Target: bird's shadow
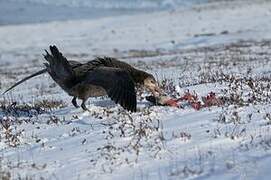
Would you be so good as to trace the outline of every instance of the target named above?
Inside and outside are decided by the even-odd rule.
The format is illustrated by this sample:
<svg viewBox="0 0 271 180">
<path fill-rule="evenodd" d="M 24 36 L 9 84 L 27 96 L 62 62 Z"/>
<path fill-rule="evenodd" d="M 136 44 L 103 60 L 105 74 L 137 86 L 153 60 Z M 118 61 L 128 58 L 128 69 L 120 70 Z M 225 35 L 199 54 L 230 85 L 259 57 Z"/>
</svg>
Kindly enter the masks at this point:
<svg viewBox="0 0 271 180">
<path fill-rule="evenodd" d="M 89 102 L 96 106 L 103 107 L 114 107 L 117 105 L 114 103 L 115 102 L 109 99 L 103 99 L 101 100 L 94 100 L 91 102 Z"/>
<path fill-rule="evenodd" d="M 117 106 L 115 102 L 109 99 L 103 99 L 101 100 L 96 100 L 89 103 L 91 103 L 96 106 L 103 107 L 109 107 L 111 108 Z M 146 101 L 137 101 L 137 105 L 141 107 L 148 107 L 153 105 L 153 103 Z"/>
</svg>

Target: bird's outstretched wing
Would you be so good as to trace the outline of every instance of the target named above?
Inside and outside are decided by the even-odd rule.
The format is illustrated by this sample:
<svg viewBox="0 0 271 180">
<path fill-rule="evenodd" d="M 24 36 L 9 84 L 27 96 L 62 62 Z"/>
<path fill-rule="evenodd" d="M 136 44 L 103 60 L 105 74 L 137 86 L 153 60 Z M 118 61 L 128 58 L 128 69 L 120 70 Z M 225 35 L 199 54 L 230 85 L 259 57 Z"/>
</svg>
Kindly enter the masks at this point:
<svg viewBox="0 0 271 180">
<path fill-rule="evenodd" d="M 74 81 L 75 77 L 75 74 L 72 66 L 69 62 L 62 54 L 58 49 L 56 46 L 50 46 L 50 50 L 51 54 L 46 50 L 45 49 L 46 53 L 44 56 L 44 57 L 47 62 L 45 63 L 44 63 L 47 69 L 47 71 L 50 75 L 63 89 L 67 89 L 72 87 L 75 83 Z"/>
<path fill-rule="evenodd" d="M 59 52 L 58 48 L 55 46 L 50 46 L 50 48 L 51 54 L 50 54 L 45 50 L 46 51 L 46 55 L 44 55 L 45 60 L 46 58 L 47 63 L 43 63 L 45 64 L 50 75 L 57 79 L 67 79 L 74 75 L 74 73 L 72 67 L 69 63 L 67 59 L 63 56 L 61 52 Z"/>
<path fill-rule="evenodd" d="M 116 103 L 120 104 L 123 108 L 133 112 L 135 112 L 137 103 L 136 98 L 135 86 L 133 81 L 129 74 L 125 71 L 121 69 L 117 68 L 105 67 L 98 67 L 88 72 L 83 80 L 80 84 L 89 84 L 93 85 L 100 86 L 105 89 L 109 97 Z"/>
</svg>

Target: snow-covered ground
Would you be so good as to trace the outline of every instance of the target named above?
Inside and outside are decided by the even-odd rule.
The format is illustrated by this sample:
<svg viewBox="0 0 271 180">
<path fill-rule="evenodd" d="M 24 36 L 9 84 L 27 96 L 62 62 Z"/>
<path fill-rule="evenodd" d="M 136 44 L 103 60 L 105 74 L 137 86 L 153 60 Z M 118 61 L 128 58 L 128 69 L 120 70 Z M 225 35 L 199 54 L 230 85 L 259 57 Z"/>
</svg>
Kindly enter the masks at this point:
<svg viewBox="0 0 271 180">
<path fill-rule="evenodd" d="M 271 156 L 271 91 L 270 87 L 271 75 L 271 2 L 262 0 L 254 1 L 214 1 L 204 4 L 195 4 L 188 8 L 177 7 L 169 10 L 144 13 L 137 13 L 88 19 L 73 18 L 68 21 L 56 21 L 63 19 L 58 18 L 46 23 L 11 25 L 0 26 L 0 87 L 2 92 L 16 81 L 42 68 L 44 61 L 42 57 L 43 50 L 55 43 L 67 58 L 87 61 L 96 56 L 113 56 L 154 74 L 169 95 L 179 97 L 187 91 L 196 93 L 200 98 L 212 91 L 226 103 L 221 107 L 214 106 L 195 110 L 186 103 L 182 102 L 183 108 L 153 106 L 144 99 L 148 92 L 138 93 L 138 113 L 128 113 L 107 98 L 93 98 L 88 101 L 88 107 L 92 112 L 85 112 L 72 106 L 70 97 L 54 83 L 48 75 L 43 75 L 26 82 L 8 94 L 0 97 L 1 108 L 0 113 L 0 177 L 31 179 L 129 179 L 138 180 L 191 179 L 269 179 L 271 174 L 269 169 Z M 49 0 L 43 2 L 48 6 L 52 5 Z"/>
</svg>

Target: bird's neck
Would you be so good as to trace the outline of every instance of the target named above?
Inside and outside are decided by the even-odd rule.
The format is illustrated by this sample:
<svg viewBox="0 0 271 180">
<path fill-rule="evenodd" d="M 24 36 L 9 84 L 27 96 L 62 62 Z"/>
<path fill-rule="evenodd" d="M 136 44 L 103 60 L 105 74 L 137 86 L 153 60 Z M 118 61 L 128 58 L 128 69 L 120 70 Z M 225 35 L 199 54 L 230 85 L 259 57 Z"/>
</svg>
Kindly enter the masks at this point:
<svg viewBox="0 0 271 180">
<path fill-rule="evenodd" d="M 131 75 L 135 83 L 142 84 L 143 84 L 145 79 L 149 76 L 151 75 L 143 71 L 136 69 L 135 69 L 129 73 L 131 74 Z"/>
</svg>

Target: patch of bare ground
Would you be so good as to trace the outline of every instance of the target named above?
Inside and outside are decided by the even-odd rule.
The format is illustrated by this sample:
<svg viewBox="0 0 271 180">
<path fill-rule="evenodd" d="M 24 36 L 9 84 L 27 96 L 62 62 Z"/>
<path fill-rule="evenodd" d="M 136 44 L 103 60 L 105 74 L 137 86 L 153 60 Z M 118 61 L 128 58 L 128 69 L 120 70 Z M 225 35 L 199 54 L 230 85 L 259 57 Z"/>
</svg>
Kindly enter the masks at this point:
<svg viewBox="0 0 271 180">
<path fill-rule="evenodd" d="M 200 47 L 188 49 L 177 49 L 169 50 L 159 49 L 154 51 L 142 50 L 137 50 L 136 56 L 126 56 L 125 54 L 120 58 L 127 59 L 138 59 L 138 65 L 143 67 L 147 64 L 153 68 L 162 68 L 183 66 L 187 62 L 189 66 L 188 68 L 192 68 L 192 70 L 199 68 L 198 66 L 208 65 L 210 67 L 214 66 L 218 67 L 219 66 L 223 67 L 232 66 L 232 67 L 247 63 L 247 65 L 260 64 L 266 64 L 270 63 L 269 58 L 271 54 L 271 40 L 265 40 L 261 41 L 241 41 L 224 45 L 216 45 L 205 47 Z"/>
<path fill-rule="evenodd" d="M 61 100 L 60 101 L 56 100 L 48 100 L 44 99 L 36 102 L 33 104 L 25 104 L 27 103 L 20 104 L 15 101 L 16 102 L 11 102 L 5 101 L 5 100 L 0 102 L 0 113 L 4 114 L 6 116 L 12 116 L 19 117 L 23 116 L 30 117 L 47 112 L 48 111 L 52 111 L 53 109 L 62 108 L 67 106 L 66 103 Z"/>
<path fill-rule="evenodd" d="M 42 180 L 47 179 L 39 175 L 31 175 L 26 172 L 21 174 L 22 173 L 13 173 L 12 171 L 14 171 L 24 169 L 43 170 L 45 169 L 47 165 L 45 164 L 41 164 L 31 163 L 21 162 L 19 159 L 17 162 L 13 162 L 9 161 L 10 162 L 4 162 L 4 161 L 1 157 L 0 159 L 0 179 L 3 180 L 10 180 L 14 179 L 15 176 L 16 178 L 16 179 L 23 180 L 33 180 L 38 179 Z M 14 176 L 14 174 L 15 174 L 17 175 Z"/>
</svg>

